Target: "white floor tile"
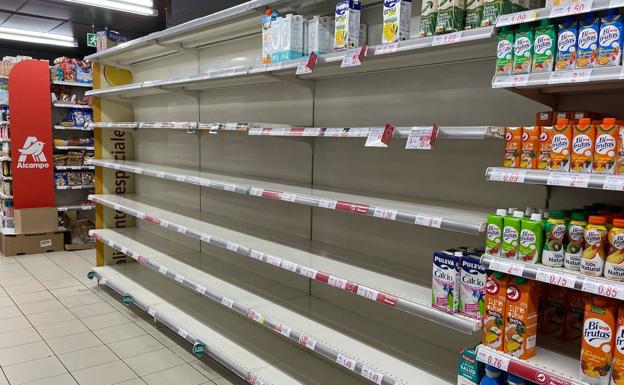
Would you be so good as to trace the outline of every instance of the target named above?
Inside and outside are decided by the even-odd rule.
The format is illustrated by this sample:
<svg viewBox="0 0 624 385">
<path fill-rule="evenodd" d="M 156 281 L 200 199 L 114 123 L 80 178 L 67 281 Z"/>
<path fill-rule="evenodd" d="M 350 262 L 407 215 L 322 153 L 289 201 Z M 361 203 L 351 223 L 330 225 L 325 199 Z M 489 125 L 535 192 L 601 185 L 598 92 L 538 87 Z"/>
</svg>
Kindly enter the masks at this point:
<svg viewBox="0 0 624 385">
<path fill-rule="evenodd" d="M 89 294 L 92 292 L 88 288 L 78 282 L 78 285 L 73 286 L 54 289 L 50 290 L 53 295 L 58 298 L 65 298 L 74 296 L 78 295 Z"/>
<path fill-rule="evenodd" d="M 153 337 L 147 334 L 141 336 L 109 344 L 108 347 L 116 353 L 120 358 L 125 359 L 134 356 L 150 352 L 164 348 L 165 346 L 159 342 Z"/>
<path fill-rule="evenodd" d="M 37 282 L 16 286 L 5 286 L 5 291 L 11 296 L 19 294 L 31 293 L 35 292 L 46 291 L 46 288 L 38 282 Z"/>
<path fill-rule="evenodd" d="M 48 357 L 41 359 L 35 360 L 19 364 L 4 367 L 3 369 L 11 385 L 18 385 L 62 374 L 67 372 L 59 360 L 55 357 Z"/>
<path fill-rule="evenodd" d="M 20 309 L 16 306 L 5 306 L 7 307 L 2 307 L 0 310 L 0 319 L 14 318 L 22 315 L 22 313 Z"/>
<path fill-rule="evenodd" d="M 102 314 L 104 314 L 112 312 L 116 312 L 117 310 L 105 302 L 99 303 L 80 306 L 72 307 L 70 310 L 74 315 L 80 319 Z"/>
<path fill-rule="evenodd" d="M 77 383 L 70 374 L 66 373 L 60 375 L 39 380 L 33 382 L 29 382 L 23 385 L 76 385 Z"/>
<path fill-rule="evenodd" d="M 140 336 L 146 334 L 144 330 L 132 323 L 128 323 L 130 324 L 125 324 L 96 330 L 92 332 L 105 343 L 107 344 L 132 338 Z"/>
<path fill-rule="evenodd" d="M 228 369 L 220 368 L 217 363 L 211 362 L 210 364 L 205 362 L 201 360 L 197 360 L 190 363 L 191 367 L 192 366 L 206 377 L 210 379 L 215 379 L 223 376 L 225 372 L 229 372 L 226 370 Z M 219 367 L 221 371 L 220 372 L 215 368 Z"/>
<path fill-rule="evenodd" d="M 41 292 L 27 293 L 22 294 L 10 295 L 11 297 L 18 305 L 44 301 L 54 299 L 54 296 L 50 292 L 46 291 Z"/>
<path fill-rule="evenodd" d="M 38 342 L 0 349 L 0 366 L 8 366 L 34 360 L 52 356 L 55 354 L 52 352 L 44 341 L 38 341 Z"/>
<path fill-rule="evenodd" d="M 125 324 L 131 322 L 130 320 L 119 312 L 110 312 L 112 313 L 103 314 L 91 317 L 82 318 L 81 320 L 89 329 L 93 330 Z"/>
<path fill-rule="evenodd" d="M 70 287 L 77 286 L 81 285 L 81 282 L 67 274 L 67 278 L 57 279 L 45 281 L 42 281 L 43 285 L 49 290 L 51 290 Z M 65 274 L 67 273 L 62 273 Z"/>
<path fill-rule="evenodd" d="M 31 326 L 28 320 L 24 316 L 20 315 L 20 316 L 0 320 L 0 331 L 5 332 L 15 331 L 17 330 L 30 328 Z"/>
<path fill-rule="evenodd" d="M 65 307 L 56 299 L 49 300 L 24 304 L 17 304 L 24 314 L 28 315 L 35 314 L 57 310 L 65 309 Z"/>
<path fill-rule="evenodd" d="M 77 334 L 46 340 L 46 341 L 51 348 L 57 355 L 85 349 L 103 344 L 95 335 L 90 332 Z"/>
<path fill-rule="evenodd" d="M 35 326 L 45 325 L 64 321 L 68 321 L 72 320 L 76 318 L 69 310 L 65 309 L 61 309 L 48 312 L 39 313 L 28 315 L 27 317 L 31 323 Z"/>
<path fill-rule="evenodd" d="M 79 384 L 84 385 L 106 385 L 115 384 L 132 379 L 137 377 L 135 373 L 125 364 L 121 361 L 118 361 L 101 365 L 72 372 L 73 376 L 78 380 Z"/>
<path fill-rule="evenodd" d="M 39 334 L 34 328 L 30 327 L 30 328 L 9 332 L 4 332 L 0 333 L 0 348 L 3 348 L 36 342 L 42 340 Z"/>
<path fill-rule="evenodd" d="M 110 349 L 103 345 L 98 346 L 82 350 L 64 354 L 58 356 L 61 361 L 69 371 L 75 371 L 112 362 L 120 360 Z"/>
<path fill-rule="evenodd" d="M 143 380 L 149 385 L 168 385 L 172 384 L 181 385 L 198 385 L 206 382 L 208 379 L 191 366 L 187 364 L 178 366 L 151 374 L 150 375 L 142 376 Z"/>
<path fill-rule="evenodd" d="M 96 303 L 103 302 L 103 300 L 95 294 L 91 293 L 82 294 L 67 297 L 59 298 L 59 299 L 62 304 L 67 307 L 70 308 L 77 306 L 87 305 Z"/>
<path fill-rule="evenodd" d="M 49 324 L 41 325 L 34 327 L 37 329 L 44 339 L 49 339 L 86 332 L 89 330 L 79 319 L 73 319 L 68 321 L 63 321 Z"/>
<path fill-rule="evenodd" d="M 136 373 L 142 377 L 152 373 L 157 372 L 183 364 L 185 362 L 168 349 L 161 349 L 152 352 L 128 358 L 124 360 Z"/>
<path fill-rule="evenodd" d="M 0 284 L 5 288 L 7 288 L 32 284 L 37 284 L 38 280 L 29 273 L 26 275 L 13 278 L 9 278 L 0 280 Z"/>
</svg>

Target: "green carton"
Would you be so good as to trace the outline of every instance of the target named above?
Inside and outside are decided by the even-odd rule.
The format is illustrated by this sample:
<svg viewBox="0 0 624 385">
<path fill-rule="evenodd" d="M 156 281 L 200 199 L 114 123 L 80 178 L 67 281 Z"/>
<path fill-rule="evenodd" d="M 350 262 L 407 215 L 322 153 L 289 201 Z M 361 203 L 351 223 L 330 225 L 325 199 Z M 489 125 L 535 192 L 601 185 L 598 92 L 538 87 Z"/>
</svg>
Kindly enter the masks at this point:
<svg viewBox="0 0 624 385">
<path fill-rule="evenodd" d="M 438 0 L 423 0 L 422 7 L 419 36 L 421 37 L 432 36 L 435 34 L 436 25 L 437 21 L 438 7 Z"/>
<path fill-rule="evenodd" d="M 450 33 L 463 30 L 464 29 L 465 11 L 465 0 L 440 0 L 439 3 L 437 20 L 435 33 L 438 34 Z"/>
</svg>

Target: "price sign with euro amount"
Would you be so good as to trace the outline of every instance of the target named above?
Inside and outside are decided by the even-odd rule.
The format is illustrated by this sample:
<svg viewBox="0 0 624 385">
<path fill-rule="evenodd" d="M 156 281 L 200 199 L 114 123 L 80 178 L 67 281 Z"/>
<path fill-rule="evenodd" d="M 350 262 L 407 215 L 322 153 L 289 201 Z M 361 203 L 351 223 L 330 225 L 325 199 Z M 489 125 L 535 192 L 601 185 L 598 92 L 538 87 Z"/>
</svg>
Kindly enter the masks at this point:
<svg viewBox="0 0 624 385">
<path fill-rule="evenodd" d="M 566 4 L 558 6 L 552 7 L 549 16 L 550 18 L 554 18 L 584 13 L 591 11 L 592 9 L 593 0 L 586 0 L 573 4 Z"/>
<path fill-rule="evenodd" d="M 501 169 L 496 169 L 491 172 L 490 176 L 490 180 L 494 181 L 498 181 L 512 183 L 523 183 L 525 179 L 527 172 L 524 170 L 507 169 L 509 170 Z"/>
<path fill-rule="evenodd" d="M 530 78 L 530 74 L 518 74 L 520 75 L 506 76 L 495 76 L 492 81 L 492 88 L 501 88 L 518 87 L 527 86 Z"/>
<path fill-rule="evenodd" d="M 529 11 L 520 12 L 509 14 L 499 16 L 496 23 L 496 27 L 500 27 L 505 26 L 525 23 L 534 21 L 537 17 L 537 10 L 527 10 Z"/>
<path fill-rule="evenodd" d="M 409 132 L 406 144 L 405 149 L 428 150 L 432 149 L 438 134 L 438 127 L 435 123 L 432 127 L 412 127 Z"/>
<path fill-rule="evenodd" d="M 491 366 L 493 366 L 503 371 L 507 371 L 510 363 L 510 359 L 502 355 L 503 354 L 496 353 L 490 350 L 479 348 L 477 351 L 477 360 Z"/>
<path fill-rule="evenodd" d="M 363 59 L 366 54 L 368 46 L 364 44 L 363 46 L 351 49 L 346 50 L 341 64 L 341 68 L 345 68 L 357 66 L 361 65 Z"/>
<path fill-rule="evenodd" d="M 303 75 L 312 73 L 314 71 L 317 61 L 318 55 L 314 52 L 312 52 L 308 58 L 306 58 L 302 59 L 298 66 L 296 71 L 296 75 Z"/>
<path fill-rule="evenodd" d="M 461 41 L 462 33 L 463 32 L 460 31 L 456 32 L 434 36 L 432 42 L 432 46 L 436 46 L 457 43 Z"/>
</svg>

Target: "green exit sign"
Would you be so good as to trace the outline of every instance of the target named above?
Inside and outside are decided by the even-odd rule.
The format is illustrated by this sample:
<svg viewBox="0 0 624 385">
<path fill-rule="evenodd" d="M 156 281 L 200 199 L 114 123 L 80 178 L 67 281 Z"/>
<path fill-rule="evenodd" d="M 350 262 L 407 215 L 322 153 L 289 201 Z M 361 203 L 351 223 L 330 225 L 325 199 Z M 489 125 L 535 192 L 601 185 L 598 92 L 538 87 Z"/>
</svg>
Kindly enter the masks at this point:
<svg viewBox="0 0 624 385">
<path fill-rule="evenodd" d="M 93 33 L 87 33 L 87 46 L 92 47 L 96 47 L 97 45 L 97 34 Z"/>
</svg>

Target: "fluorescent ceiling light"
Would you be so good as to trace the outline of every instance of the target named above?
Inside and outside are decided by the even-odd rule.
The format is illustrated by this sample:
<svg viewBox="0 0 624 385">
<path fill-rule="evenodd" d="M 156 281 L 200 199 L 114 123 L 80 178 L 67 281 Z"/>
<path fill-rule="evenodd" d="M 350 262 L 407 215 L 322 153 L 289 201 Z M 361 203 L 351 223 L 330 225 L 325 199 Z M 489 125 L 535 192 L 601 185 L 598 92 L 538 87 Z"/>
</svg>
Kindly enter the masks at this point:
<svg viewBox="0 0 624 385">
<path fill-rule="evenodd" d="M 77 43 L 73 36 L 69 36 L 57 34 L 18 29 L 12 28 L 0 27 L 0 39 L 27 42 L 39 44 L 44 44 L 71 47 L 77 47 Z"/>
<path fill-rule="evenodd" d="M 158 12 L 153 7 L 153 0 L 64 0 L 73 3 L 81 4 L 98 7 L 132 13 L 148 16 L 157 16 Z"/>
</svg>

